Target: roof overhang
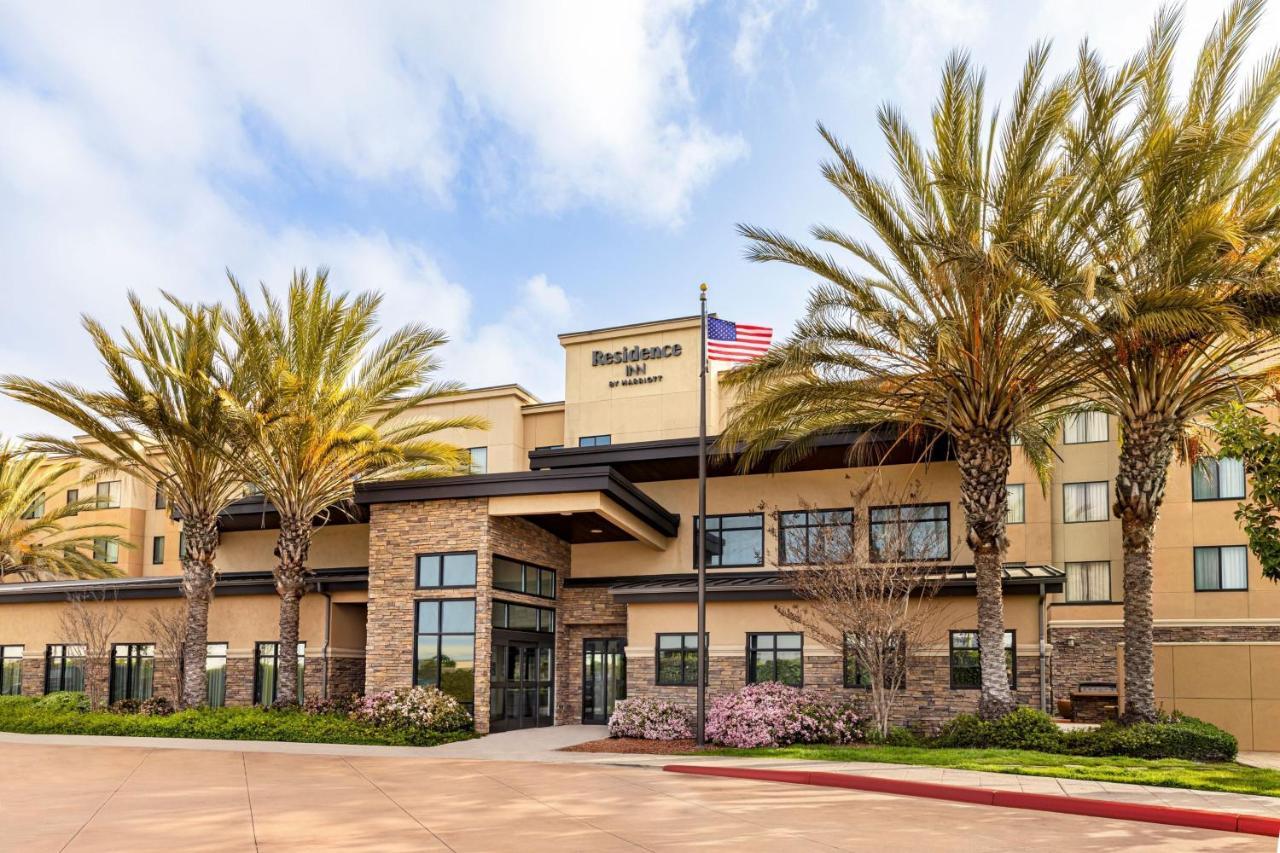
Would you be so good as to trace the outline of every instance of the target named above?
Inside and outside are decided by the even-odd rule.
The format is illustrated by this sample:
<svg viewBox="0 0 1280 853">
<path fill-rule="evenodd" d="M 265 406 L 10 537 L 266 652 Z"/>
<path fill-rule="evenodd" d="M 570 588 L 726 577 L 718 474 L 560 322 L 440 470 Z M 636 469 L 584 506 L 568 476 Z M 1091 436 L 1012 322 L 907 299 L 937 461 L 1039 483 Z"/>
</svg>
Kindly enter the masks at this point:
<svg viewBox="0 0 1280 853">
<path fill-rule="evenodd" d="M 67 580 L 0 584 L 0 604 L 30 602 L 65 601 L 73 597 L 85 595 L 101 596 L 110 600 L 181 598 L 181 576 L 147 576 L 73 581 Z M 331 592 L 345 590 L 366 590 L 368 586 L 368 567 L 316 569 L 307 575 L 307 589 L 316 592 Z M 220 573 L 215 589 L 217 597 L 226 596 L 276 594 L 272 571 Z"/>
<path fill-rule="evenodd" d="M 261 496 L 251 496 L 236 501 L 223 510 L 218 519 L 219 529 L 223 532 L 232 532 L 275 529 L 280 529 L 280 516 L 271 503 Z M 364 523 L 368 521 L 367 511 L 363 507 L 349 504 L 344 506 L 334 506 L 327 511 L 322 519 L 316 519 L 326 526 L 338 524 Z"/>
</svg>

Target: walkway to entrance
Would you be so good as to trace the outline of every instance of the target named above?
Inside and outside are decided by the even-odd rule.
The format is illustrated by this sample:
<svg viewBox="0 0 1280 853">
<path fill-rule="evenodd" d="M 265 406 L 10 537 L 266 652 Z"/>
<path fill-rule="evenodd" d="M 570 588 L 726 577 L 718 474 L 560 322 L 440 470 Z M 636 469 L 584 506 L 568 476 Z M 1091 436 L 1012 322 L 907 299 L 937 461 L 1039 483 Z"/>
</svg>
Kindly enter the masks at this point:
<svg viewBox="0 0 1280 853">
<path fill-rule="evenodd" d="M 440 745 L 423 750 L 421 754 L 434 758 L 445 758 L 520 761 L 562 761 L 564 756 L 573 754 L 556 751 L 566 747 L 608 737 L 608 726 L 584 725 L 565 725 L 561 726 L 522 729 L 496 733 L 480 738 Z"/>
</svg>

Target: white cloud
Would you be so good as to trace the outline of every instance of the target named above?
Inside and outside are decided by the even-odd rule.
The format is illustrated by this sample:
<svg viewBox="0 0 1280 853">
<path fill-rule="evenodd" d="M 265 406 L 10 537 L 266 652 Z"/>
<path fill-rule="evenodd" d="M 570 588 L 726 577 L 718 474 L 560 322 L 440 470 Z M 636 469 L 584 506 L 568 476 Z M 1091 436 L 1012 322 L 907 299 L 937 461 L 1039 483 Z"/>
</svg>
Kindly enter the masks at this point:
<svg viewBox="0 0 1280 853">
<path fill-rule="evenodd" d="M 781 4 L 778 0 L 751 0 L 741 6 L 738 18 L 738 30 L 731 53 L 733 63 L 738 72 L 748 77 L 755 76 L 762 42 L 767 38 L 773 28 L 774 18 Z"/>
</svg>

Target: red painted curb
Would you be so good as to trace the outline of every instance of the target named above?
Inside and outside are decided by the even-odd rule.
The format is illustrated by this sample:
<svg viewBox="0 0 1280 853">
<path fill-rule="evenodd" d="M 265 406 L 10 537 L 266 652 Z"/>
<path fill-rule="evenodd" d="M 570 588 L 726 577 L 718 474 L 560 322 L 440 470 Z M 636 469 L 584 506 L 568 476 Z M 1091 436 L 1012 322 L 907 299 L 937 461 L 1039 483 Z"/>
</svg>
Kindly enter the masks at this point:
<svg viewBox="0 0 1280 853">
<path fill-rule="evenodd" d="M 827 772 L 789 771 L 691 765 L 667 765 L 662 768 L 669 772 L 842 788 L 1014 808 L 1164 824 L 1228 832 L 1237 832 L 1269 836 L 1280 836 L 1280 819 L 1176 807 L 1119 802 L 1057 795 L 1016 792 Z"/>
</svg>

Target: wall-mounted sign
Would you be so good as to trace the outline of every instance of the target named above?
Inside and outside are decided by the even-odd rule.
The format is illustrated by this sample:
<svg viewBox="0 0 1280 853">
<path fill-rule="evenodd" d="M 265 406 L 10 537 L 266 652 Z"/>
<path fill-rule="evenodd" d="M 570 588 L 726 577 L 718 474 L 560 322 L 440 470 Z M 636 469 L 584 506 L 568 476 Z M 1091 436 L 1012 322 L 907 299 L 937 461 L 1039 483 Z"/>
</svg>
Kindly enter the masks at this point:
<svg viewBox="0 0 1280 853">
<path fill-rule="evenodd" d="M 662 374 L 648 374 L 648 360 L 679 357 L 684 349 L 679 343 L 660 346 L 650 347 L 635 346 L 611 352 L 596 350 L 592 352 L 592 366 L 625 365 L 625 378 L 609 380 L 609 388 L 624 386 L 662 382 Z"/>
</svg>

